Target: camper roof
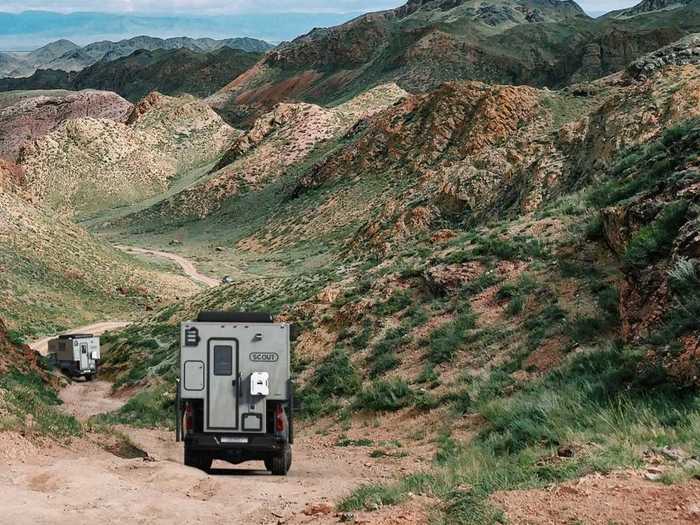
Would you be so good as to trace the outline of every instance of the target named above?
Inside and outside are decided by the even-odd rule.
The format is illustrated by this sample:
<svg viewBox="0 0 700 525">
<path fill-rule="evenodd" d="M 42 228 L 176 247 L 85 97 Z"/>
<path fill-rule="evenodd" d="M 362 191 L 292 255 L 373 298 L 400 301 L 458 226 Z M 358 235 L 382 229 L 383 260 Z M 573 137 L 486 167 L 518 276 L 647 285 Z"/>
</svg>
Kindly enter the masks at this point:
<svg viewBox="0 0 700 525">
<path fill-rule="evenodd" d="M 197 322 L 235 323 L 244 323 L 259 324 L 272 323 L 274 322 L 272 314 L 266 313 L 244 312 L 207 311 L 203 311 L 198 315 Z"/>
<path fill-rule="evenodd" d="M 63 335 L 59 336 L 59 339 L 63 340 L 82 339 L 86 339 L 95 337 L 91 334 L 70 334 L 66 335 Z"/>
</svg>

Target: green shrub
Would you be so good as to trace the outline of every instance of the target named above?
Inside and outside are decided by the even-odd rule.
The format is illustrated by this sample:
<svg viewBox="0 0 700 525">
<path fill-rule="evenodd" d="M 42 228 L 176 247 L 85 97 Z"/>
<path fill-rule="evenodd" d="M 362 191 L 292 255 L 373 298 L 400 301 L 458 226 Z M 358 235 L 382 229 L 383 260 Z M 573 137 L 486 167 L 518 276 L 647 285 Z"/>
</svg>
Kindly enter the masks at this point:
<svg viewBox="0 0 700 525">
<path fill-rule="evenodd" d="M 467 332 L 475 327 L 476 323 L 476 317 L 473 313 L 468 305 L 463 305 L 461 311 L 458 312 L 455 320 L 450 322 L 434 331 L 429 336 L 427 343 L 429 349 L 428 358 L 430 363 L 435 364 L 441 364 L 452 360 L 461 346 L 467 338 Z"/>
<path fill-rule="evenodd" d="M 632 269 L 643 269 L 660 257 L 668 256 L 673 242 L 686 219 L 686 215 L 689 205 L 687 201 L 677 201 L 667 205 L 654 222 L 642 228 L 630 242 L 623 257 L 623 261 L 626 267 Z"/>
<path fill-rule="evenodd" d="M 374 445 L 374 441 L 367 439 L 361 439 L 355 440 L 351 439 L 346 436 L 341 436 L 336 443 L 336 446 L 341 448 L 346 447 L 369 447 Z"/>
<path fill-rule="evenodd" d="M 323 360 L 316 369 L 305 387 L 298 392 L 297 396 L 301 406 L 301 416 L 305 418 L 313 418 L 328 414 L 338 409 L 338 398 L 352 397 L 361 389 L 361 379 L 346 350 L 342 349 L 336 349 Z"/>
<path fill-rule="evenodd" d="M 478 238 L 476 246 L 473 251 L 473 255 L 486 256 L 492 256 L 504 260 L 527 260 L 533 258 L 541 258 L 547 256 L 547 251 L 543 243 L 537 239 L 530 237 L 520 236 L 516 236 L 510 239 L 505 239 L 494 236 L 484 238 Z"/>
<path fill-rule="evenodd" d="M 414 399 L 414 393 L 406 382 L 400 379 L 396 379 L 391 381 L 375 381 L 367 388 L 363 390 L 358 394 L 355 406 L 360 409 L 375 411 L 396 411 L 411 405 Z"/>
<path fill-rule="evenodd" d="M 384 303 L 379 304 L 375 306 L 375 311 L 378 316 L 387 317 L 407 308 L 413 303 L 413 299 L 408 291 L 397 291 Z"/>
<path fill-rule="evenodd" d="M 407 329 L 403 327 L 399 327 L 388 331 L 384 338 L 374 347 L 370 360 L 370 377 L 374 378 L 383 374 L 397 367 L 401 363 L 396 355 L 396 351 L 409 343 L 410 339 L 407 335 Z"/>
<path fill-rule="evenodd" d="M 347 397 L 355 395 L 359 390 L 361 386 L 361 380 L 359 374 L 351 361 L 347 352 L 342 349 L 336 349 L 320 364 L 314 373 L 310 382 L 310 386 L 315 389 L 323 396 Z"/>
</svg>

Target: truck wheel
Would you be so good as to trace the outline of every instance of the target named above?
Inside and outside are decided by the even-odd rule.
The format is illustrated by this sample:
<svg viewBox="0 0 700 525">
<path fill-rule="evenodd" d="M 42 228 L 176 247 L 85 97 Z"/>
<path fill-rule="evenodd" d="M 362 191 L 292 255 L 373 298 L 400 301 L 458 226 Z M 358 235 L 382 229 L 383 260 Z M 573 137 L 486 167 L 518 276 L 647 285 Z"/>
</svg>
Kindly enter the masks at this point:
<svg viewBox="0 0 700 525">
<path fill-rule="evenodd" d="M 287 444 L 283 452 L 277 455 L 273 456 L 270 462 L 271 469 L 269 469 L 273 475 L 278 476 L 286 476 L 291 467 L 292 459 L 292 453 L 291 448 L 289 444 Z"/>
<path fill-rule="evenodd" d="M 207 471 L 211 468 L 213 460 L 212 457 L 205 453 L 193 451 L 185 444 L 185 453 L 184 462 L 186 466 L 198 469 L 203 471 Z"/>
</svg>

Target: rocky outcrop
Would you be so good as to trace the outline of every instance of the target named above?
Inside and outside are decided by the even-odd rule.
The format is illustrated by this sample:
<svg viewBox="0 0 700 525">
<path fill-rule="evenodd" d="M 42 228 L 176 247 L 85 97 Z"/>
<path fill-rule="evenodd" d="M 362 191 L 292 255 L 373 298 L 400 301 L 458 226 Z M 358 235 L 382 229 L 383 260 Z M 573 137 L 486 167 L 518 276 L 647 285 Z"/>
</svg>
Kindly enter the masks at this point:
<svg viewBox="0 0 700 525">
<path fill-rule="evenodd" d="M 671 65 L 680 66 L 694 64 L 700 64 L 700 34 L 693 34 L 671 45 L 662 48 L 652 53 L 646 55 L 634 61 L 627 69 L 628 74 L 637 79 L 650 76 L 657 71 Z"/>
<path fill-rule="evenodd" d="M 643 1 L 631 8 L 617 11 L 608 16 L 618 18 L 624 18 L 647 14 L 663 10 L 678 9 L 692 2 L 695 0 L 641 0 Z"/>
<path fill-rule="evenodd" d="M 13 192 L 20 190 L 26 189 L 26 179 L 23 171 L 20 167 L 13 163 L 0 159 L 0 192 L 6 191 L 8 192 L 12 191 Z"/>
<path fill-rule="evenodd" d="M 42 138 L 56 129 L 68 120 L 87 117 L 101 119 L 108 119 L 115 122 L 124 122 L 132 108 L 131 104 L 119 96 L 113 93 L 97 91 L 84 91 L 80 92 L 51 92 L 47 94 L 7 94 L 0 97 L 0 156 L 13 161 L 23 147 L 38 139 Z"/>
</svg>

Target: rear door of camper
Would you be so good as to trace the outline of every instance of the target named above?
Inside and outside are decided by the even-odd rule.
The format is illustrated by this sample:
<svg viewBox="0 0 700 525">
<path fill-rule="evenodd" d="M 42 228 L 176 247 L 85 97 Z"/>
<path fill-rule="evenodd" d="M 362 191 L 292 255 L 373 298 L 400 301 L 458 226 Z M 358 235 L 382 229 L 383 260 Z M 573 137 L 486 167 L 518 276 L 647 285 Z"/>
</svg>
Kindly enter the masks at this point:
<svg viewBox="0 0 700 525">
<path fill-rule="evenodd" d="M 233 431 L 238 430 L 239 404 L 240 377 L 239 364 L 239 347 L 237 339 L 213 338 L 207 341 L 208 360 L 207 417 L 207 425 L 209 430 L 220 431 Z"/>
<path fill-rule="evenodd" d="M 86 340 L 74 343 L 79 345 L 79 354 L 80 370 L 86 370 L 90 368 L 90 355 L 89 342 Z"/>
</svg>

